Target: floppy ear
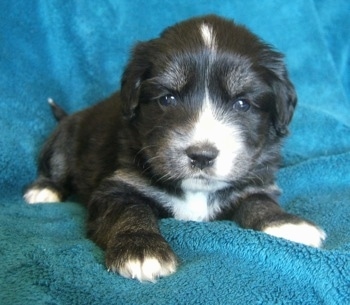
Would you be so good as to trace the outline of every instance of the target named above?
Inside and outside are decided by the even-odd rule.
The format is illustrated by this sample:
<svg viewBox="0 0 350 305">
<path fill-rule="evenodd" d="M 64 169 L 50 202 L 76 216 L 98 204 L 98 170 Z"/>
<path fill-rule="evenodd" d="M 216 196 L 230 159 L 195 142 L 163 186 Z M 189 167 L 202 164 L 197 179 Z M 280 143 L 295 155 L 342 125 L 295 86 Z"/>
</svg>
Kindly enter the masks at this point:
<svg viewBox="0 0 350 305">
<path fill-rule="evenodd" d="M 288 126 L 293 116 L 294 110 L 296 106 L 297 102 L 297 98 L 295 90 L 293 86 L 286 73 L 283 78 L 276 80 L 272 83 L 272 87 L 274 91 L 276 104 L 275 103 L 274 126 L 278 135 L 283 136 L 288 133 Z"/>
<path fill-rule="evenodd" d="M 297 96 L 294 87 L 289 78 L 283 59 L 283 55 L 279 53 L 274 51 L 270 51 L 268 56 L 266 56 L 263 64 L 267 70 L 267 81 L 270 85 L 272 89 L 275 99 L 275 107 L 273 111 L 273 123 L 276 131 L 279 136 L 283 136 L 288 134 L 288 126 L 293 116 L 294 110 L 296 106 L 297 102 Z"/>
<path fill-rule="evenodd" d="M 139 97 L 140 89 L 142 82 L 146 79 L 149 72 L 151 66 L 150 57 L 150 51 L 151 41 L 149 42 L 143 42 L 139 43 L 134 47 L 131 58 L 128 63 L 122 77 L 121 88 L 121 93 L 122 108 L 123 114 L 126 118 L 131 119 L 134 115 L 139 102 Z"/>
</svg>

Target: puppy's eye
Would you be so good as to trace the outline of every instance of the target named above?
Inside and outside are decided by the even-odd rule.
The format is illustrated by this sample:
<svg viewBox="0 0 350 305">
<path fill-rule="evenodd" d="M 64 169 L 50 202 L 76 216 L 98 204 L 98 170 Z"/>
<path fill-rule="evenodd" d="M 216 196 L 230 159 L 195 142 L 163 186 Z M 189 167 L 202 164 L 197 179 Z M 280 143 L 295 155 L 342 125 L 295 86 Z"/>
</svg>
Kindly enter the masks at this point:
<svg viewBox="0 0 350 305">
<path fill-rule="evenodd" d="M 247 99 L 239 98 L 233 102 L 233 109 L 239 111 L 243 112 L 247 112 L 250 108 L 250 104 L 248 100 Z"/>
<path fill-rule="evenodd" d="M 165 95 L 159 98 L 158 101 L 161 106 L 166 107 L 171 106 L 175 106 L 177 102 L 176 98 L 172 95 L 170 94 L 166 94 L 168 95 Z"/>
</svg>

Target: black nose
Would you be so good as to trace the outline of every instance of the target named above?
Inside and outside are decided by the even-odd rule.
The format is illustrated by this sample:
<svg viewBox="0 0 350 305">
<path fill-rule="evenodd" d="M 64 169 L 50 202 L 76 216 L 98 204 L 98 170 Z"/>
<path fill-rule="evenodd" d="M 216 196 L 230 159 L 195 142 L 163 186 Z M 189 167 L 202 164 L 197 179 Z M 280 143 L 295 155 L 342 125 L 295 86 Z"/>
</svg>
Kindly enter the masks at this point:
<svg viewBox="0 0 350 305">
<path fill-rule="evenodd" d="M 193 145 L 186 149 L 186 153 L 189 158 L 190 158 L 191 166 L 196 167 L 201 169 L 212 166 L 214 163 L 214 161 L 218 155 L 219 151 L 213 146 L 208 144 L 204 145 Z"/>
</svg>

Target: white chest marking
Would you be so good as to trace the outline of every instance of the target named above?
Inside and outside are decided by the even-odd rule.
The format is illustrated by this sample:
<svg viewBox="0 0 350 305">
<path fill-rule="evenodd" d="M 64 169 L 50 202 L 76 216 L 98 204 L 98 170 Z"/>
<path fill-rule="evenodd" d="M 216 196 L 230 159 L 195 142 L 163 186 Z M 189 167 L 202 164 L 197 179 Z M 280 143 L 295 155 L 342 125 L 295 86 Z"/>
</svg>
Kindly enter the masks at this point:
<svg viewBox="0 0 350 305">
<path fill-rule="evenodd" d="M 186 192 L 183 198 L 173 198 L 172 202 L 172 206 L 174 218 L 181 220 L 204 221 L 208 221 L 211 213 L 208 207 L 208 193 L 200 192 Z"/>
</svg>

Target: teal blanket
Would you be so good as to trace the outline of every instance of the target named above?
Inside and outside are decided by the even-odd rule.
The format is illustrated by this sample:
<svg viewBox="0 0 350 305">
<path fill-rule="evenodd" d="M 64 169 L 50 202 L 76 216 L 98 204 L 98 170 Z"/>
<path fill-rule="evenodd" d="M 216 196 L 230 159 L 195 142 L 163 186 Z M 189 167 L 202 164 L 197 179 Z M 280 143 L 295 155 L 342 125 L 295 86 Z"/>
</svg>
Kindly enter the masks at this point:
<svg viewBox="0 0 350 305">
<path fill-rule="evenodd" d="M 273 0 L 269 1 L 251 0 L 163 0 L 98 0 L 94 1 L 40 0 L 4 1 L 0 2 L 0 222 L 0 304 L 195 304 L 350 304 L 350 31 L 350 2 L 346 0 Z M 288 211 L 312 220 L 324 228 L 328 236 L 323 249 L 316 249 L 272 237 L 259 232 L 244 230 L 229 222 L 196 223 L 167 219 L 160 222 L 161 231 L 182 260 L 178 272 L 153 284 L 129 280 L 108 272 L 104 267 L 104 252 L 85 236 L 85 208 L 74 202 L 29 206 L 22 200 L 22 188 L 36 176 L 36 160 L 40 146 L 56 125 L 46 101 L 51 96 L 70 113 L 90 105 L 108 96 L 120 87 L 120 77 L 132 46 L 136 41 L 149 39 L 157 35 L 167 26 L 189 17 L 213 13 L 234 19 L 243 24 L 285 53 L 291 77 L 298 92 L 299 102 L 288 139 L 283 150 L 283 165 L 278 177 L 278 184 L 284 191 L 281 197 L 281 205 Z"/>
</svg>

